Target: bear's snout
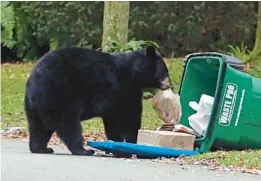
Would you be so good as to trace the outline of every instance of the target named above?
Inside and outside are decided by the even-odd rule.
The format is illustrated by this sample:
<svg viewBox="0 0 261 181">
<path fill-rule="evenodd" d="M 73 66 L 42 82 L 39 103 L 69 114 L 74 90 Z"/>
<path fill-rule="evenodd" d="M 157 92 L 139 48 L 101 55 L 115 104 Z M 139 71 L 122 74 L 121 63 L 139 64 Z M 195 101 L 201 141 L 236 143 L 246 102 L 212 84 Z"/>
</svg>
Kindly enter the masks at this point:
<svg viewBox="0 0 261 181">
<path fill-rule="evenodd" d="M 163 90 L 168 89 L 172 87 L 173 87 L 172 83 L 169 77 L 168 76 L 164 78 L 163 81 L 160 82 L 161 86 L 159 87 Z"/>
</svg>

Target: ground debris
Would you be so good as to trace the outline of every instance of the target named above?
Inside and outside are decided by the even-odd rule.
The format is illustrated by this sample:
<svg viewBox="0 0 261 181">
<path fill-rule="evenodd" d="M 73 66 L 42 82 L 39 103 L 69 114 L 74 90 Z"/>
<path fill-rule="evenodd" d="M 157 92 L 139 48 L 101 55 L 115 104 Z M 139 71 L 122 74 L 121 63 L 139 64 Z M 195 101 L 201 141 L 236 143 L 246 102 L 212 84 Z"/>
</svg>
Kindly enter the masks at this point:
<svg viewBox="0 0 261 181">
<path fill-rule="evenodd" d="M 83 136 L 86 143 L 87 140 L 98 141 L 102 141 L 106 140 L 106 136 L 104 132 L 96 132 L 92 133 L 84 133 Z"/>
<path fill-rule="evenodd" d="M 26 138 L 28 135 L 28 133 L 27 133 L 25 128 L 21 127 L 8 127 L 1 130 L 1 138 L 4 139 L 9 139 L 22 138 Z"/>
<path fill-rule="evenodd" d="M 1 138 L 4 139 L 29 139 L 29 134 L 26 130 L 26 129 L 18 127 L 14 127 L 12 128 L 6 128 L 2 130 L 1 131 Z M 87 140 L 98 141 L 102 141 L 106 140 L 106 137 L 104 133 L 102 132 L 98 132 L 94 133 L 84 133 L 83 135 L 84 141 L 84 145 L 86 145 L 87 141 Z M 50 145 L 64 145 L 64 144 L 61 139 L 60 139 L 56 133 L 54 133 L 51 138 L 49 142 Z"/>
<path fill-rule="evenodd" d="M 221 166 L 214 158 L 197 161 L 193 161 L 192 159 L 187 159 L 187 157 L 181 156 L 177 158 L 160 158 L 154 159 L 151 161 L 156 162 L 167 163 L 183 165 L 185 164 L 200 165 L 209 170 L 216 171 L 214 170 L 223 171 L 231 172 L 232 175 L 234 172 L 238 172 L 251 174 L 260 175 L 261 177 L 261 169 L 255 168 L 249 168 L 233 166 L 232 165 L 225 167 L 227 166 Z M 188 168 L 182 167 L 182 169 L 186 169 Z"/>
</svg>

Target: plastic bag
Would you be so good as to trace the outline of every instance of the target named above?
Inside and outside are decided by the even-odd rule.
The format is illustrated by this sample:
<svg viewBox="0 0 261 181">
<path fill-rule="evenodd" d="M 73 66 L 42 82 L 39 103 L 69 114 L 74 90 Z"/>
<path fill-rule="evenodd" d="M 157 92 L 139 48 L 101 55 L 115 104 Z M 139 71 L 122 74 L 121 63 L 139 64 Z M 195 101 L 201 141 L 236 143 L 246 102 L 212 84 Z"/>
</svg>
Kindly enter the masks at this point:
<svg viewBox="0 0 261 181">
<path fill-rule="evenodd" d="M 209 119 L 211 114 L 212 107 L 214 102 L 214 97 L 204 94 L 202 94 L 199 103 L 198 103 L 194 101 L 189 102 L 189 106 L 197 112 L 188 117 L 189 123 L 192 128 L 198 133 L 201 135 L 205 135 L 209 123 Z"/>
<path fill-rule="evenodd" d="M 182 112 L 179 95 L 177 93 L 173 93 L 171 89 L 167 89 L 163 91 L 159 91 L 153 96 L 152 101 L 152 105 L 154 109 L 158 114 L 161 120 L 163 120 L 164 123 L 170 124 L 174 124 L 174 125 L 179 123 L 181 118 Z"/>
</svg>

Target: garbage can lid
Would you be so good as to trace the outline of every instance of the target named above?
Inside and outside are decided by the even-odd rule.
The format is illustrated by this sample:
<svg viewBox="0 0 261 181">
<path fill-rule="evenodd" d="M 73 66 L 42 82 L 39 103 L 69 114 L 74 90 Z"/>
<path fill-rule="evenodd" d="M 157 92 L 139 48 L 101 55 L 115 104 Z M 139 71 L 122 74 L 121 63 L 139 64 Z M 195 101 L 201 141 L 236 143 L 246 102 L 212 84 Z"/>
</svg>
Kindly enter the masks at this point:
<svg viewBox="0 0 261 181">
<path fill-rule="evenodd" d="M 196 52 L 198 53 L 194 53 L 186 55 L 184 59 L 182 59 L 186 62 L 190 57 L 201 56 L 218 56 L 224 58 L 225 61 L 232 67 L 239 70 L 243 70 L 245 66 L 240 60 L 232 56 L 216 52 Z"/>
</svg>

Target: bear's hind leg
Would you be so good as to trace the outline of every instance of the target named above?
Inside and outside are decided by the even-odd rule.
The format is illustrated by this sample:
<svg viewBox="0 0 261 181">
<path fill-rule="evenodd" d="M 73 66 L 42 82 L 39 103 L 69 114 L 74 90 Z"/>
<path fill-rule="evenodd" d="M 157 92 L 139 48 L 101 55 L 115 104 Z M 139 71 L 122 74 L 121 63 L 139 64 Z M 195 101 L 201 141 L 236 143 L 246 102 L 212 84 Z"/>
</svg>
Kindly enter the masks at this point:
<svg viewBox="0 0 261 181">
<path fill-rule="evenodd" d="M 64 119 L 59 121 L 56 127 L 56 131 L 59 137 L 61 138 L 68 148 L 73 155 L 83 155 L 90 156 L 94 154 L 94 150 L 90 149 L 86 150 L 83 146 L 82 128 L 79 120 L 74 116 L 67 114 L 61 117 Z"/>
<path fill-rule="evenodd" d="M 117 142 L 121 142 L 123 141 L 123 137 L 122 139 L 120 132 L 120 128 L 118 126 L 117 121 L 116 123 L 117 118 L 103 117 L 103 121 L 105 133 L 108 140 L 109 140 Z"/>
<path fill-rule="evenodd" d="M 53 133 L 54 132 L 46 129 L 45 129 L 41 119 L 38 114 L 36 110 L 26 110 L 26 114 L 29 126 L 29 147 L 31 152 L 34 153 L 45 153 L 50 154 L 54 152 L 52 148 L 47 148 L 47 145 Z"/>
<path fill-rule="evenodd" d="M 103 117 L 103 120 L 105 132 L 107 139 L 112 141 L 119 142 L 123 142 L 124 140 L 121 134 L 121 128 L 119 123 L 116 122 L 120 119 L 116 117 Z M 124 157 L 125 158 L 131 158 L 132 156 L 131 154 L 120 152 L 112 152 L 113 155 L 120 158 Z M 106 154 L 109 154 L 108 150 L 107 152 L 106 150 Z"/>
</svg>

